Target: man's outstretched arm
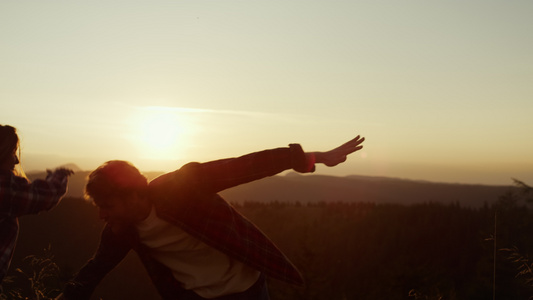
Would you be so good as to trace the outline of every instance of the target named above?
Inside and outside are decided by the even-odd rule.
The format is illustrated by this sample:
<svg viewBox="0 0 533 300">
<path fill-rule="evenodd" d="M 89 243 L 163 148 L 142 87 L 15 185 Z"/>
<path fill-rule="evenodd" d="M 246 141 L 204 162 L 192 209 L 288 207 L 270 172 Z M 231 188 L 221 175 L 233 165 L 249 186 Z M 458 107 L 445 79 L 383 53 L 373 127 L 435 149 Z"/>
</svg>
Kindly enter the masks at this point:
<svg viewBox="0 0 533 300">
<path fill-rule="evenodd" d="M 300 144 L 291 144 L 290 147 L 265 150 L 245 155 L 235 158 L 224 159 L 203 163 L 191 163 L 172 173 L 166 174 L 152 181 L 150 185 L 153 190 L 166 190 L 163 186 L 174 187 L 178 177 L 184 178 L 185 186 L 192 188 L 201 188 L 201 190 L 215 193 L 238 185 L 280 173 L 291 168 L 298 172 L 305 173 L 314 171 L 316 162 L 332 167 L 346 160 L 348 155 L 362 148 L 361 144 L 365 139 L 358 136 L 353 139 L 334 149 L 323 152 L 304 152 Z"/>
</svg>

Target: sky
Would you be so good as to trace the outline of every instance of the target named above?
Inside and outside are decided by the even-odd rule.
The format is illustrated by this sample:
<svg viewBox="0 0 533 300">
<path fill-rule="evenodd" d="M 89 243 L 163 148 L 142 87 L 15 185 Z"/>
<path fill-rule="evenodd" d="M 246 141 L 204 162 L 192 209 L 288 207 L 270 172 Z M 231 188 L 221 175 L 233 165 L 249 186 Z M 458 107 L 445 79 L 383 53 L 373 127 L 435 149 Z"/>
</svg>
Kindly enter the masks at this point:
<svg viewBox="0 0 533 300">
<path fill-rule="evenodd" d="M 360 134 L 366 138 L 363 150 L 351 155 L 346 163 L 333 168 L 318 166 L 316 174 L 341 176 L 352 175 L 381 176 L 440 182 L 510 185 L 513 177 L 533 185 L 533 122 L 531 118 L 533 110 L 533 0 L 501 0 L 437 1 L 419 0 L 343 1 L 339 0 L 247 1 L 226 0 L 222 1 L 135 1 L 22 1 L 0 1 L 0 123 L 16 127 L 21 138 L 22 162 L 25 172 L 74 163 L 84 170 L 91 170 L 110 159 L 129 160 L 144 171 L 171 171 L 190 161 L 202 161 L 239 156 L 250 152 L 300 143 L 306 151 L 327 151 Z"/>
</svg>

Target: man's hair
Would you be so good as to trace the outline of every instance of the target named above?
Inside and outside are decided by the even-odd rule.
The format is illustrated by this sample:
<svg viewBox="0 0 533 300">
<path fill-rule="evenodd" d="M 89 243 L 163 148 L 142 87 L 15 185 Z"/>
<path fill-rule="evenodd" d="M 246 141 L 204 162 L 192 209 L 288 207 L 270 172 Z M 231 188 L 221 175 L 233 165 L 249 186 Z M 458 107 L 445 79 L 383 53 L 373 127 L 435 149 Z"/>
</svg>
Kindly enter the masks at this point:
<svg viewBox="0 0 533 300">
<path fill-rule="evenodd" d="M 20 141 L 17 132 L 16 128 L 8 125 L 0 125 L 0 163 L 10 158 L 17 149 L 19 150 L 18 156 L 19 160 L 21 159 L 20 150 Z M 25 177 L 25 175 L 19 163 L 19 170 L 14 172 L 16 173 L 14 174 Z"/>
<path fill-rule="evenodd" d="M 118 160 L 113 160 L 105 163 L 89 174 L 87 183 L 85 189 L 85 199 L 92 201 L 104 199 L 108 197 L 122 197 L 137 193 L 141 195 L 145 194 L 147 190 L 148 184 L 147 178 L 132 164 L 130 162 Z"/>
</svg>

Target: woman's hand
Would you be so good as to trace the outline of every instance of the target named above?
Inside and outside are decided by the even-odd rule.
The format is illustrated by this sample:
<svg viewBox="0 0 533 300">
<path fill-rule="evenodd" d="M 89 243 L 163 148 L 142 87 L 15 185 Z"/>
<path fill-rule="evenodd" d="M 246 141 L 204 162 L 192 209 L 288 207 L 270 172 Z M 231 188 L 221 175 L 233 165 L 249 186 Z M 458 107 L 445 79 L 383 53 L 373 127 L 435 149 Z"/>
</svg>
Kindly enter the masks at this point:
<svg viewBox="0 0 533 300">
<path fill-rule="evenodd" d="M 53 171 L 49 170 L 45 170 L 47 171 L 47 178 L 48 178 L 53 175 L 55 176 L 64 177 L 62 178 L 70 176 L 74 174 L 74 171 L 70 169 L 61 167 L 59 168 L 57 168 Z"/>
</svg>

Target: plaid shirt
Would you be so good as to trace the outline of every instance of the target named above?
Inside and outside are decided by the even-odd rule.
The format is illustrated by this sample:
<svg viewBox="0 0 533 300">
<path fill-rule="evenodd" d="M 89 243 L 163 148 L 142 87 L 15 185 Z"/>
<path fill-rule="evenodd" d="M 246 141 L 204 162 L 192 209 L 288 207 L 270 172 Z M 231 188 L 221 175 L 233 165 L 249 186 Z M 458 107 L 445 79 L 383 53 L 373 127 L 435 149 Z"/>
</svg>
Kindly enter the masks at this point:
<svg viewBox="0 0 533 300">
<path fill-rule="evenodd" d="M 45 180 L 40 179 L 34 180 L 32 184 L 25 178 L 16 176 L 12 172 L 1 170 L 0 173 L 0 283 L 6 274 L 10 263 L 15 246 L 19 228 L 18 223 L 18 217 L 28 214 L 34 214 L 51 209 L 57 205 L 62 196 L 66 193 L 67 187 L 67 177 L 52 172 Z"/>
<path fill-rule="evenodd" d="M 269 276 L 294 284 L 303 284 L 303 280 L 298 270 L 280 250 L 257 227 L 238 212 L 217 194 L 222 190 L 255 180 L 274 175 L 291 168 L 300 172 L 314 172 L 314 163 L 308 162 L 301 146 L 292 143 L 289 148 L 279 148 L 253 153 L 236 158 L 225 159 L 204 163 L 189 163 L 178 170 L 158 177 L 149 184 L 149 195 L 155 207 L 158 217 L 181 228 L 196 238 L 236 259 L 245 263 Z M 100 280 L 123 259 L 131 248 L 136 251 L 163 299 L 179 299 L 179 295 L 183 290 L 180 285 L 173 277 L 170 270 L 150 257 L 148 248 L 140 243 L 136 232 L 133 226 L 121 229 L 106 227 L 103 232 L 99 247 L 95 255 L 66 286 L 64 294 L 66 299 L 88 299 Z"/>
</svg>

